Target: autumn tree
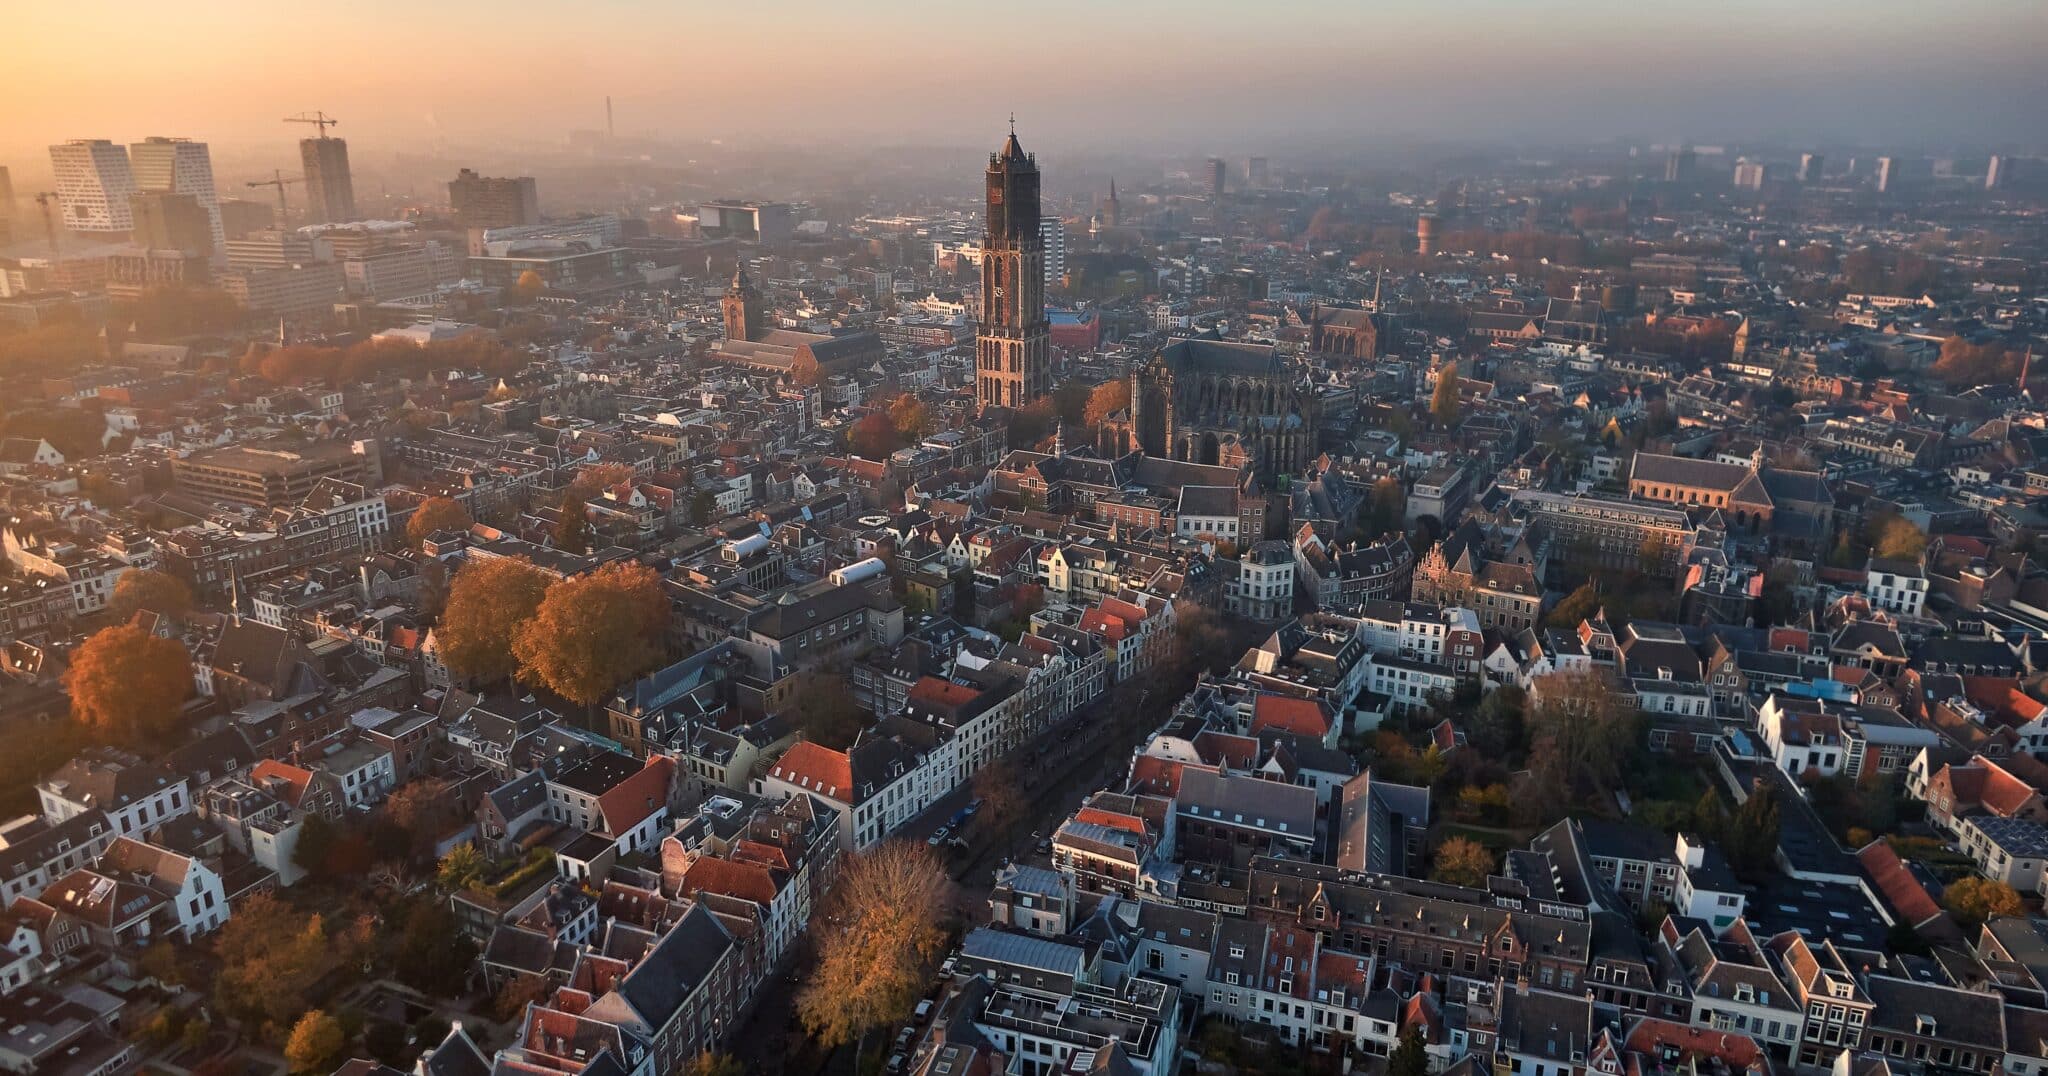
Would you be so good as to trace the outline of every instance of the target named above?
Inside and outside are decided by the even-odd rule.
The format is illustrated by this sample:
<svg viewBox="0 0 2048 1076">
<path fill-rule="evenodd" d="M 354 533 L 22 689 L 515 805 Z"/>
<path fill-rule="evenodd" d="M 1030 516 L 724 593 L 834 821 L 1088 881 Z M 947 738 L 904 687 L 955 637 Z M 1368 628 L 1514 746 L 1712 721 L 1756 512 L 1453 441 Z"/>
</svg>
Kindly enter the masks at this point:
<svg viewBox="0 0 2048 1076">
<path fill-rule="evenodd" d="M 1592 616 L 1600 609 L 1601 596 L 1597 584 L 1590 580 L 1573 591 L 1557 604 L 1545 618 L 1544 623 L 1547 627 L 1576 631 L 1580 623 Z"/>
<path fill-rule="evenodd" d="M 797 998 L 797 1014 L 806 1031 L 827 1048 L 863 1039 L 870 1030 L 906 1020 L 927 987 L 930 969 L 946 949 L 947 933 L 943 924 L 953 905 L 953 885 L 927 845 L 893 840 L 854 857 L 844 867 L 830 901 L 832 910 L 818 939 L 816 968 Z"/>
<path fill-rule="evenodd" d="M 401 981 L 431 996 L 451 998 L 461 994 L 466 986 L 469 970 L 477 955 L 475 947 L 464 932 L 447 902 L 436 899 L 416 900 L 408 912 L 393 954 L 393 969 Z"/>
<path fill-rule="evenodd" d="M 474 521 L 468 509 L 451 497 L 429 497 L 419 505 L 407 521 L 406 536 L 408 545 L 415 550 L 421 548 L 427 538 L 435 532 L 444 531 L 465 532 L 472 526 Z"/>
<path fill-rule="evenodd" d="M 1478 842 L 1464 837 L 1454 836 L 1441 843 L 1436 850 L 1431 876 L 1433 880 L 1471 888 L 1482 888 L 1497 863 L 1492 851 Z"/>
<path fill-rule="evenodd" d="M 346 1042 L 345 1030 L 337 1019 L 318 1009 L 306 1012 L 293 1027 L 284 1052 L 293 1073 L 325 1073 L 331 1071 Z"/>
<path fill-rule="evenodd" d="M 520 274 L 511 290 L 515 302 L 530 303 L 537 299 L 545 290 L 545 282 L 540 273 L 529 269 Z"/>
<path fill-rule="evenodd" d="M 630 464 L 618 462 L 601 462 L 583 467 L 568 487 L 576 496 L 585 501 L 598 499 L 607 490 L 632 481 L 638 473 Z"/>
<path fill-rule="evenodd" d="M 1920 528 L 1896 512 L 1881 512 L 1871 517 L 1866 527 L 1866 535 L 1872 557 L 1918 562 L 1928 542 L 1928 537 Z"/>
<path fill-rule="evenodd" d="M 1968 932 L 1996 918 L 2021 916 L 2025 914 L 2024 900 L 2010 884 L 1983 877 L 1972 875 L 1950 883 L 1943 895 L 1944 906 Z"/>
<path fill-rule="evenodd" d="M 815 669 L 799 674 L 790 694 L 790 707 L 805 738 L 830 748 L 842 750 L 849 746 L 867 722 L 868 715 L 855 700 L 849 683 L 842 674 L 826 670 Z"/>
<path fill-rule="evenodd" d="M 1431 416 L 1441 428 L 1449 429 L 1457 424 L 1461 410 L 1460 386 L 1461 382 L 1458 363 L 1453 362 L 1446 365 L 1439 371 L 1431 402 Z"/>
<path fill-rule="evenodd" d="M 1996 339 L 1978 343 L 1959 335 L 1944 339 L 1938 358 L 1932 370 L 1933 375 L 1953 387 L 1964 388 L 2013 381 L 2018 375 L 2022 364 L 2020 354 L 2007 349 L 2003 341 Z"/>
<path fill-rule="evenodd" d="M 369 923 L 359 922 L 339 936 L 331 935 L 320 915 L 306 916 L 269 894 L 258 894 L 237 908 L 221 929 L 214 945 L 219 967 L 215 978 L 216 1002 L 225 1012 L 281 1029 L 310 1007 L 312 989 L 325 975 L 357 953 L 368 938 Z"/>
<path fill-rule="evenodd" d="M 1397 477 L 1386 476 L 1377 480 L 1371 488 L 1370 495 L 1360 507 L 1360 524 L 1370 538 L 1400 530 L 1406 519 L 1408 493 Z"/>
<path fill-rule="evenodd" d="M 1007 828 L 1012 821 L 1023 816 L 1028 804 L 1013 761 L 1000 758 L 984 766 L 975 774 L 972 784 L 973 796 L 982 801 L 979 813 L 986 828 L 999 831 Z"/>
<path fill-rule="evenodd" d="M 1539 676 L 1532 685 L 1533 708 L 1528 718 L 1531 747 L 1530 767 L 1540 791 L 1565 798 L 1566 802 L 1602 798 L 1618 785 L 1628 760 L 1635 750 L 1641 713 L 1597 670 L 1569 670 Z"/>
<path fill-rule="evenodd" d="M 572 488 L 566 491 L 559 506 L 558 517 L 551 535 L 554 547 L 565 553 L 580 555 L 586 554 L 590 547 L 590 530 L 587 502 Z"/>
<path fill-rule="evenodd" d="M 656 572 L 642 564 L 614 563 L 593 572 L 552 585 L 532 617 L 523 623 L 511 643 L 521 679 L 585 706 L 595 705 L 621 684 L 651 669 L 661 657 L 670 608 Z"/>
<path fill-rule="evenodd" d="M 1051 397 L 1056 418 L 1070 427 L 1079 427 L 1085 423 L 1086 407 L 1091 395 L 1091 390 L 1087 385 L 1072 379 L 1064 379 L 1054 390 Z"/>
<path fill-rule="evenodd" d="M 91 635 L 74 654 L 63 681 L 71 696 L 72 713 L 79 721 L 108 739 L 129 742 L 172 736 L 177 730 L 180 711 L 194 688 L 189 654 L 179 641 L 158 637 L 130 624 L 117 624 Z"/>
<path fill-rule="evenodd" d="M 513 653 L 514 636 L 534 617 L 548 591 L 552 577 L 521 558 L 494 558 L 469 561 L 454 577 L 436 635 L 440 648 L 440 660 L 458 677 L 468 682 L 495 683 L 509 679 L 519 668 Z"/>
<path fill-rule="evenodd" d="M 385 816 L 408 835 L 411 854 L 422 857 L 429 852 L 454 816 L 455 805 L 446 784 L 437 778 L 417 777 L 393 790 L 382 807 Z"/>
<path fill-rule="evenodd" d="M 874 460 L 884 460 L 901 445 L 898 429 L 887 412 L 875 409 L 855 422 L 848 432 L 848 447 L 855 455 Z"/>
<path fill-rule="evenodd" d="M 1011 414 L 1008 432 L 1008 443 L 1010 447 L 1029 448 L 1037 444 L 1053 432 L 1056 418 L 1053 402 L 1048 396 L 1030 402 L 1015 409 Z"/>
<path fill-rule="evenodd" d="M 931 420 L 928 407 L 914 394 L 906 393 L 897 397 L 889 407 L 888 414 L 897 436 L 901 443 L 913 444 L 922 439 L 930 429 Z"/>
<path fill-rule="evenodd" d="M 1128 379 L 1120 378 L 1096 386 L 1089 395 L 1082 413 L 1082 423 L 1091 428 L 1100 427 L 1111 415 L 1129 408 L 1131 401 L 1130 385 Z"/>
<path fill-rule="evenodd" d="M 177 620 L 183 620 L 193 607 L 194 599 L 191 589 L 177 577 L 155 570 L 138 569 L 124 572 L 117 581 L 107 607 L 108 623 L 123 624 L 131 621 L 138 612 L 146 610 Z"/>
<path fill-rule="evenodd" d="M 516 1025 L 520 1023 L 528 1005 L 543 1001 L 547 995 L 548 980 L 543 976 L 531 974 L 515 974 L 501 987 L 493 1001 L 493 1013 L 501 1023 Z"/>
<path fill-rule="evenodd" d="M 740 1061 L 729 1054 L 705 1052 L 700 1054 L 683 1069 L 683 1076 L 743 1076 L 744 1068 Z"/>
</svg>

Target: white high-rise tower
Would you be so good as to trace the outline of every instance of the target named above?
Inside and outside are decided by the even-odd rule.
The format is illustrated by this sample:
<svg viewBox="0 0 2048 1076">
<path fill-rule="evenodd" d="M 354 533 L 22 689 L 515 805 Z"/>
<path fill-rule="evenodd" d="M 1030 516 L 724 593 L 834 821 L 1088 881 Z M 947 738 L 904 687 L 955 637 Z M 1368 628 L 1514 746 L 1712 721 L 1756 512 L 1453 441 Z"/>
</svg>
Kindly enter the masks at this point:
<svg viewBox="0 0 2048 1076">
<path fill-rule="evenodd" d="M 118 233 L 132 230 L 131 196 L 137 191 L 126 148 L 104 139 L 79 139 L 49 147 L 65 228 L 78 233 Z"/>
<path fill-rule="evenodd" d="M 129 157 L 136 189 L 142 191 L 162 191 L 193 196 L 207 212 L 215 250 L 224 249 L 225 236 L 207 143 L 178 138 L 152 137 L 143 142 L 130 144 Z"/>
</svg>

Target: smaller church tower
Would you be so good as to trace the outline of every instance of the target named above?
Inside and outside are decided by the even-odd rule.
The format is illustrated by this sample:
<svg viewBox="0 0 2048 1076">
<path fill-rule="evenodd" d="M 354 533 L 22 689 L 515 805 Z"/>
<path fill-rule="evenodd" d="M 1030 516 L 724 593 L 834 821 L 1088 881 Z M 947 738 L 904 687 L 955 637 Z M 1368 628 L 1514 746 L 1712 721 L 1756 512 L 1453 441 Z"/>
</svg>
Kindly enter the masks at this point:
<svg viewBox="0 0 2048 1076">
<path fill-rule="evenodd" d="M 725 333 L 727 340 L 754 341 L 761 336 L 764 310 L 761 298 L 746 275 L 743 263 L 736 270 L 731 283 L 721 302 Z"/>
</svg>

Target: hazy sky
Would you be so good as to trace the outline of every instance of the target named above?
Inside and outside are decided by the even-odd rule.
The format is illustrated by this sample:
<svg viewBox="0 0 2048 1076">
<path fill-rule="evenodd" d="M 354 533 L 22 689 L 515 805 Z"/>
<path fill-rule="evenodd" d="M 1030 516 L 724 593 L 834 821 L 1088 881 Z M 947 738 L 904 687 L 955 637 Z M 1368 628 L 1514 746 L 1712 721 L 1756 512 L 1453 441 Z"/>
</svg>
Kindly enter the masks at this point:
<svg viewBox="0 0 2048 1076">
<path fill-rule="evenodd" d="M 197 136 L 221 144 L 293 140 L 307 130 L 277 120 L 309 108 L 336 114 L 353 146 L 398 148 L 428 136 L 559 141 L 569 128 L 602 126 L 604 95 L 616 98 L 619 132 L 731 138 L 752 132 L 790 142 L 867 137 L 922 143 L 990 142 L 1013 108 L 1029 144 L 1137 144 L 1221 153 L 1296 142 L 1302 137 L 1418 133 L 1556 143 L 1625 134 L 1713 141 L 1748 137 L 1948 145 L 2048 140 L 2048 16 L 2039 0 L 1724 0 L 1720 2 L 1475 0 L 1055 0 L 988 2 L 732 0 L 353 0 L 315 5 L 272 0 L 71 0 L 0 5 L 0 163 L 45 165 L 44 144 L 70 137 Z"/>
</svg>

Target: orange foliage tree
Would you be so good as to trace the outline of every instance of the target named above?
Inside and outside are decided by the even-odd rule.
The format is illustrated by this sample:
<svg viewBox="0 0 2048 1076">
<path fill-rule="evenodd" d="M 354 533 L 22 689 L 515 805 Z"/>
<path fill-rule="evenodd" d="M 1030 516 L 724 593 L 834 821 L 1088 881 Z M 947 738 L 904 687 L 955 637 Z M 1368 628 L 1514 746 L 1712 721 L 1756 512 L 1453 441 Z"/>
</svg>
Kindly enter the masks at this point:
<svg viewBox="0 0 2048 1076">
<path fill-rule="evenodd" d="M 495 558 L 468 562 L 455 576 L 436 635 L 442 662 L 461 679 L 491 684 L 510 678 L 519 667 L 511 649 L 515 634 L 537 613 L 553 578 L 522 558 Z"/>
<path fill-rule="evenodd" d="M 150 634 L 131 624 L 119 624 L 95 633 L 75 652 L 64 681 L 71 695 L 73 716 L 109 739 L 131 742 L 174 734 L 182 705 L 194 688 L 189 655 L 182 643 Z"/>
<path fill-rule="evenodd" d="M 518 662 L 521 679 L 585 706 L 596 705 L 619 685 L 650 670 L 660 658 L 670 609 L 657 573 L 641 564 L 615 563 L 588 574 L 556 583 L 512 640 L 512 653 Z"/>
</svg>

